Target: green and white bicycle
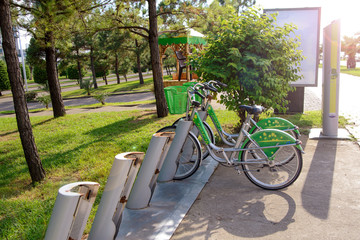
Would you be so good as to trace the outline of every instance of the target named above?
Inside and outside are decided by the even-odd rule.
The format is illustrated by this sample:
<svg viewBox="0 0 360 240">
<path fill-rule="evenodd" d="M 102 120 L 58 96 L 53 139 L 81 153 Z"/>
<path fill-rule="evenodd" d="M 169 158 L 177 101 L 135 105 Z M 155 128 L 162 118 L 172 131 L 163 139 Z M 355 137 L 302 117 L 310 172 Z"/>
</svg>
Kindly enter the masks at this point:
<svg viewBox="0 0 360 240">
<path fill-rule="evenodd" d="M 216 146 L 210 136 L 197 109 L 202 105 L 199 102 L 192 100 L 195 93 L 204 99 L 205 97 L 199 92 L 198 85 L 208 90 L 209 86 L 202 84 L 197 84 L 188 90 L 188 100 L 187 117 L 184 121 L 192 121 L 194 125 L 199 131 L 201 137 L 205 143 L 205 147 L 209 155 L 218 162 L 226 166 L 234 167 L 239 173 L 243 171 L 250 181 L 262 188 L 274 190 L 283 188 L 288 186 L 294 182 L 300 174 L 302 166 L 302 154 L 301 142 L 289 134 L 283 131 L 275 129 L 263 129 L 251 134 L 249 130 L 251 129 L 251 116 L 260 114 L 264 109 L 259 106 L 241 106 L 241 108 L 247 111 L 248 115 L 238 135 L 233 135 L 232 139 L 237 136 L 236 140 L 229 142 L 233 145 L 228 148 L 224 148 Z M 199 141 L 195 133 L 189 132 L 188 137 L 178 158 L 178 169 L 175 175 L 174 179 L 182 179 L 191 176 L 199 167 L 201 160 L 201 150 Z M 158 131 L 167 131 L 171 128 L 164 128 Z M 190 114 L 190 106 L 192 106 L 192 110 Z"/>
</svg>

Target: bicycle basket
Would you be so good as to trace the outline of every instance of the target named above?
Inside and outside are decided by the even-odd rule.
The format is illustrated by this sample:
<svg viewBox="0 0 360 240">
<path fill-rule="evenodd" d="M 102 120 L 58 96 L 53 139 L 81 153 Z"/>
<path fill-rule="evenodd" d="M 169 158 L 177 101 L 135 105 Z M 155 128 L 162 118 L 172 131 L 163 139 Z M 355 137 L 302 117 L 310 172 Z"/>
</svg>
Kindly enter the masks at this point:
<svg viewBox="0 0 360 240">
<path fill-rule="evenodd" d="M 182 114 L 186 112 L 187 100 L 187 88 L 182 86 L 172 86 L 164 88 L 165 96 L 169 110 L 170 115 L 171 114 Z"/>
</svg>

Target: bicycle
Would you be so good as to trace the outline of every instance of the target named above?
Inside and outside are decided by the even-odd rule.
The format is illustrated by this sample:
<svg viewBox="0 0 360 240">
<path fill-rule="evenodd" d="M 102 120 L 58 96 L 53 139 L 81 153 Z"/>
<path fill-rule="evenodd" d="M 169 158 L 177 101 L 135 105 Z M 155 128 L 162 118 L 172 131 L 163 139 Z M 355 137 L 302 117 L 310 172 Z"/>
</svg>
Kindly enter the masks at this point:
<svg viewBox="0 0 360 240">
<path fill-rule="evenodd" d="M 201 104 L 201 111 L 199 111 L 202 120 L 206 131 L 210 137 L 210 141 L 215 145 L 215 136 L 213 131 L 209 124 L 205 121 L 209 115 L 213 123 L 223 143 L 224 143 L 228 146 L 234 146 L 237 138 L 239 137 L 239 133 L 233 134 L 228 133 L 223 129 L 211 104 L 210 104 L 212 97 L 209 91 L 218 92 L 217 88 L 213 84 L 219 86 L 226 87 L 227 85 L 217 81 L 212 80 L 208 82 L 200 84 L 195 84 L 195 86 L 200 85 L 200 88 L 205 96 Z M 269 117 L 256 122 L 253 118 L 250 118 L 251 125 L 250 134 L 262 129 L 276 129 L 288 132 L 295 138 L 298 139 L 300 135 L 299 128 L 286 119 L 275 117 Z M 191 159 L 186 159 L 186 156 L 181 156 L 181 160 L 179 160 L 179 169 L 175 175 L 173 180 L 180 180 L 191 176 L 193 170 L 196 166 L 191 163 L 196 163 L 193 159 L 193 154 Z M 188 98 L 185 117 L 177 119 L 172 125 L 161 128 L 158 132 L 176 132 L 176 127 L 180 119 L 185 119 L 191 121 L 189 113 L 190 107 L 190 102 Z M 209 154 L 201 137 L 199 141 L 202 149 L 202 159 L 208 158 Z M 196 127 L 192 129 L 192 136 L 189 136 L 192 140 L 200 135 Z M 195 145 L 193 149 L 197 148 Z M 292 155 L 288 157 L 291 159 Z"/>
<path fill-rule="evenodd" d="M 227 148 L 219 147 L 212 143 L 197 109 L 201 103 L 192 100 L 192 96 L 196 94 L 204 98 L 194 86 L 188 92 L 188 101 L 192 104 L 187 104 L 193 107 L 189 118 L 198 129 L 206 145 L 207 150 L 213 159 L 226 166 L 234 167 L 239 173 L 243 171 L 248 179 L 256 185 L 264 189 L 275 190 L 284 188 L 292 184 L 298 177 L 301 171 L 302 165 L 302 151 L 301 142 L 284 131 L 273 129 L 264 129 L 251 134 L 249 132 L 251 115 L 259 115 L 264 109 L 258 106 L 241 106 L 249 113 L 242 126 L 238 137 L 233 147 Z M 192 168 L 182 175 L 188 177 L 198 169 L 201 159 L 189 159 L 186 164 L 190 164 Z M 186 152 L 186 147 L 179 156 L 181 159 L 181 154 Z M 223 156 L 221 158 L 215 153 L 219 153 Z M 194 135 L 190 131 L 188 135 Z M 241 164 L 242 170 L 238 169 Z M 184 146 L 188 143 L 184 142 Z M 231 154 L 228 157 L 227 153 Z"/>
<path fill-rule="evenodd" d="M 205 128 L 209 135 L 211 139 L 212 143 L 215 143 L 215 138 L 211 126 L 206 122 L 208 115 L 212 121 L 214 126 L 220 137 L 223 142 L 224 143 L 229 146 L 234 146 L 235 140 L 239 135 L 239 133 L 235 134 L 231 134 L 227 132 L 223 129 L 219 120 L 211 104 L 212 94 L 211 96 L 210 91 L 214 92 L 218 92 L 217 88 L 213 85 L 216 85 L 226 87 L 227 85 L 218 81 L 210 80 L 209 82 L 203 83 L 204 87 L 199 88 L 205 93 L 205 98 L 202 102 L 201 109 L 201 114 Z M 295 138 L 298 139 L 301 135 L 298 127 L 289 121 L 285 119 L 278 117 L 270 117 L 268 118 L 264 118 L 257 122 L 251 117 L 250 120 L 252 126 L 248 133 L 254 133 L 259 130 L 264 129 L 276 129 L 288 132 Z M 185 117 L 178 119 L 172 124 L 175 128 L 179 120 L 185 118 L 189 118 L 188 112 Z M 203 158 L 207 158 L 208 154 L 203 154 Z M 165 127 L 169 129 L 172 127 L 170 126 Z"/>
</svg>

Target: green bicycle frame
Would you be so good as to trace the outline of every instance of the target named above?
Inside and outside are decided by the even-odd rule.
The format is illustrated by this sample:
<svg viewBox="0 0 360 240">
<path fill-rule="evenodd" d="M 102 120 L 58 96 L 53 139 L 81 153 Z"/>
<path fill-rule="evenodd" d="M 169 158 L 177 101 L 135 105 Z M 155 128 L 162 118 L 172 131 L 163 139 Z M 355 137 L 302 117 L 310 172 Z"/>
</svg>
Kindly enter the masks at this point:
<svg viewBox="0 0 360 240">
<path fill-rule="evenodd" d="M 256 142 L 258 146 L 262 149 L 265 155 L 271 160 L 274 155 L 278 149 L 282 146 L 291 145 L 295 145 L 299 150 L 303 152 L 302 148 L 299 141 L 294 138 L 289 134 L 281 130 L 273 129 L 264 129 L 266 130 L 261 130 L 251 135 L 243 142 L 242 147 L 239 151 L 239 162 L 241 159 L 241 152 L 245 150 L 245 146 L 250 140 Z M 203 139 L 208 146 L 211 142 L 209 136 L 206 131 L 198 112 L 195 112 L 193 119 L 194 123 L 199 130 Z"/>
</svg>

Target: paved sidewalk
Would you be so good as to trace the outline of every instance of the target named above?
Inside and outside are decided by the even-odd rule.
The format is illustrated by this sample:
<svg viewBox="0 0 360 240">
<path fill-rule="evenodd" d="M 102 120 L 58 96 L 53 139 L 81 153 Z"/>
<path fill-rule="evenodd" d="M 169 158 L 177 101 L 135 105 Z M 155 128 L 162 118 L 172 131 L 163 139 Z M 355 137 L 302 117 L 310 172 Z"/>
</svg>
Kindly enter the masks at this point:
<svg viewBox="0 0 360 240">
<path fill-rule="evenodd" d="M 336 239 L 359 239 L 360 231 L 358 224 L 360 220 L 360 150 L 358 145 L 351 141 L 323 140 L 309 140 L 303 137 L 306 154 L 303 155 L 304 165 L 301 175 L 293 185 L 281 191 L 265 191 L 252 184 L 243 174 L 239 175 L 233 169 L 219 166 L 175 232 L 171 239 L 176 240 L 247 239 L 315 239 L 319 240 Z"/>
</svg>

